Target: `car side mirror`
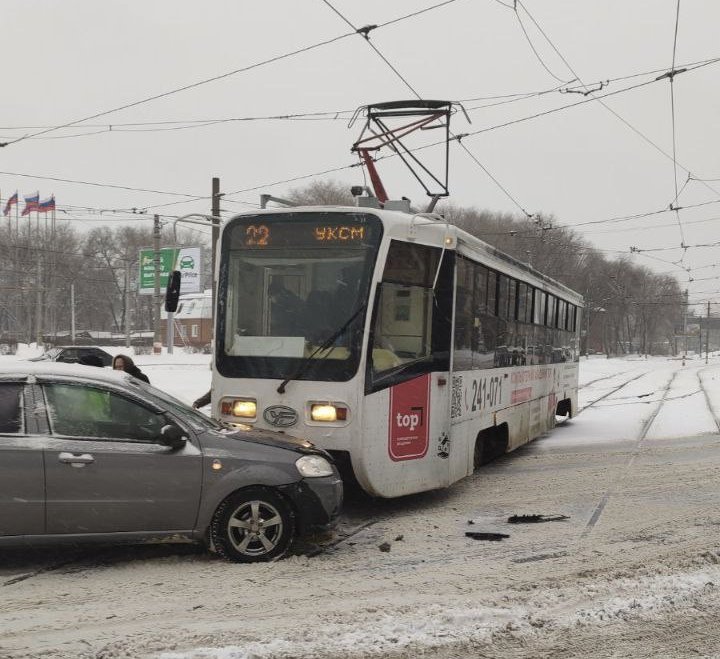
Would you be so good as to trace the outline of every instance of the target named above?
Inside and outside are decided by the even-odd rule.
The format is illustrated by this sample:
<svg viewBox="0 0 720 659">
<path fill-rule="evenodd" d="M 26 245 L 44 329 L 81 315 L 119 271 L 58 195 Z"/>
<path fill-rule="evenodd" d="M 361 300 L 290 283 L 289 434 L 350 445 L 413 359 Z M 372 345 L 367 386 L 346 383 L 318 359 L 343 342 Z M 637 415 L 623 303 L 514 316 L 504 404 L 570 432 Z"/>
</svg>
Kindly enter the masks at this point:
<svg viewBox="0 0 720 659">
<path fill-rule="evenodd" d="M 177 450 L 182 448 L 186 445 L 187 437 L 182 429 L 175 424 L 169 423 L 161 428 L 160 435 L 158 439 L 160 444 Z"/>
</svg>

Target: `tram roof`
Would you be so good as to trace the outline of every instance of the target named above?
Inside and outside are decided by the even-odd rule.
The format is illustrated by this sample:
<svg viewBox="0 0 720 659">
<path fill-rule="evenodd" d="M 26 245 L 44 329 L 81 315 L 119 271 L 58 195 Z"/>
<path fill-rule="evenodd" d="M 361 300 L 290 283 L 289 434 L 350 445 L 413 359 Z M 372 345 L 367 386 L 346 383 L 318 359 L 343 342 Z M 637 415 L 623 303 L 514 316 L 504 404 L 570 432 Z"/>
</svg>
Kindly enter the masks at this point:
<svg viewBox="0 0 720 659">
<path fill-rule="evenodd" d="M 451 223 L 437 213 L 413 213 L 369 207 L 347 206 L 314 205 L 310 206 L 275 207 L 244 212 L 231 217 L 229 221 L 239 218 L 256 215 L 265 215 L 309 213 L 348 213 L 373 215 L 381 219 L 388 229 L 408 228 L 413 222 L 425 228 L 436 227 L 441 230 L 449 231 L 454 239 L 452 248 L 466 256 L 474 256 L 484 265 L 549 292 L 557 294 L 579 306 L 583 306 L 583 298 L 581 294 L 529 265 L 506 253 Z M 394 237 L 401 237 L 393 231 L 388 231 Z M 426 222 L 418 223 L 418 218 Z"/>
</svg>

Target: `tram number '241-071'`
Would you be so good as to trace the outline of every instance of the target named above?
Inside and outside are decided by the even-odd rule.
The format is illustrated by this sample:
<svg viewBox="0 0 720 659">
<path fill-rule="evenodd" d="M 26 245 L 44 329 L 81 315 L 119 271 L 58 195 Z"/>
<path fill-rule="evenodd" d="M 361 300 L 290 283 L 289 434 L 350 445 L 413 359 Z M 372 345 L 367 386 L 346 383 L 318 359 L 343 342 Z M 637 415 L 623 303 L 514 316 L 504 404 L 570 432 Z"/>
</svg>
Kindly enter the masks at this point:
<svg viewBox="0 0 720 659">
<path fill-rule="evenodd" d="M 472 393 L 471 411 L 473 412 L 497 405 L 502 402 L 502 378 L 498 376 L 491 376 L 493 377 L 484 378 L 480 380 L 473 380 L 471 385 Z"/>
</svg>

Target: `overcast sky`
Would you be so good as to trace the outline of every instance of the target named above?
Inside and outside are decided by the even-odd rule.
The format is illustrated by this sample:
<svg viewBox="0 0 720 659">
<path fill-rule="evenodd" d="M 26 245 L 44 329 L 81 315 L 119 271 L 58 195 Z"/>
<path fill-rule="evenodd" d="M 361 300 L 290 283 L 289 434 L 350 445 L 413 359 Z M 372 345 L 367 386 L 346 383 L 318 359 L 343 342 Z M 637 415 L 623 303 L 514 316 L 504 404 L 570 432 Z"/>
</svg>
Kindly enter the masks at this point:
<svg viewBox="0 0 720 659">
<path fill-rule="evenodd" d="M 12 192 L 55 194 L 61 219 L 72 218 L 78 228 L 134 218 L 131 214 L 87 212 L 79 209 L 147 209 L 167 216 L 209 211 L 209 201 L 162 193 L 209 196 L 212 176 L 220 177 L 226 215 L 254 208 L 261 192 L 280 195 L 315 180 L 331 179 L 352 185 L 364 183 L 350 148 L 362 126 L 347 127 L 350 112 L 368 103 L 421 97 L 462 101 L 473 123 L 456 113 L 451 122 L 454 133 L 472 133 L 461 142 L 471 155 L 454 143 L 450 153 L 450 201 L 499 212 L 552 214 L 556 223 L 570 226 L 611 258 L 638 249 L 633 262 L 676 275 L 695 301 L 720 301 L 720 269 L 715 264 L 720 242 L 720 61 L 719 43 L 720 5 L 716 0 L 521 0 L 514 9 L 512 0 L 363 0 L 188 1 L 4 0 L 2 4 L 3 97 L 0 106 L 0 141 L 13 140 L 235 71 L 231 75 L 69 127 L 12 143 L 0 150 L 0 191 L 3 203 Z M 425 192 L 391 158 L 377 164 L 391 197 L 409 196 L 416 204 L 425 204 Z M 674 78 L 674 121 L 669 78 L 655 79 L 673 68 L 689 68 Z M 368 36 L 385 61 L 351 26 L 379 25 Z M 292 120 L 259 119 L 264 117 L 307 113 L 340 113 Z M 438 130 L 415 137 L 416 147 L 438 141 Z M 32 177 L 47 177 L 149 190 L 131 190 Z M 417 152 L 434 162 L 438 148 Z M 675 199 L 684 210 L 664 212 Z"/>
</svg>

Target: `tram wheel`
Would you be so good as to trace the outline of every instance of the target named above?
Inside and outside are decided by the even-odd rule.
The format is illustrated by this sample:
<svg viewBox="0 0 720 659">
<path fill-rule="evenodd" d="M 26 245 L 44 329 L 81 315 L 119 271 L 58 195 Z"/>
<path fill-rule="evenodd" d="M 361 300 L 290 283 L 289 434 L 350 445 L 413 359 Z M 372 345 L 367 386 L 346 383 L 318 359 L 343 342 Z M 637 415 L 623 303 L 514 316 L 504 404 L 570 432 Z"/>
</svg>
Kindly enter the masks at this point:
<svg viewBox="0 0 720 659">
<path fill-rule="evenodd" d="M 477 438 L 475 443 L 473 460 L 474 472 L 478 469 L 484 464 L 483 459 L 485 440 L 481 432 Z"/>
</svg>

